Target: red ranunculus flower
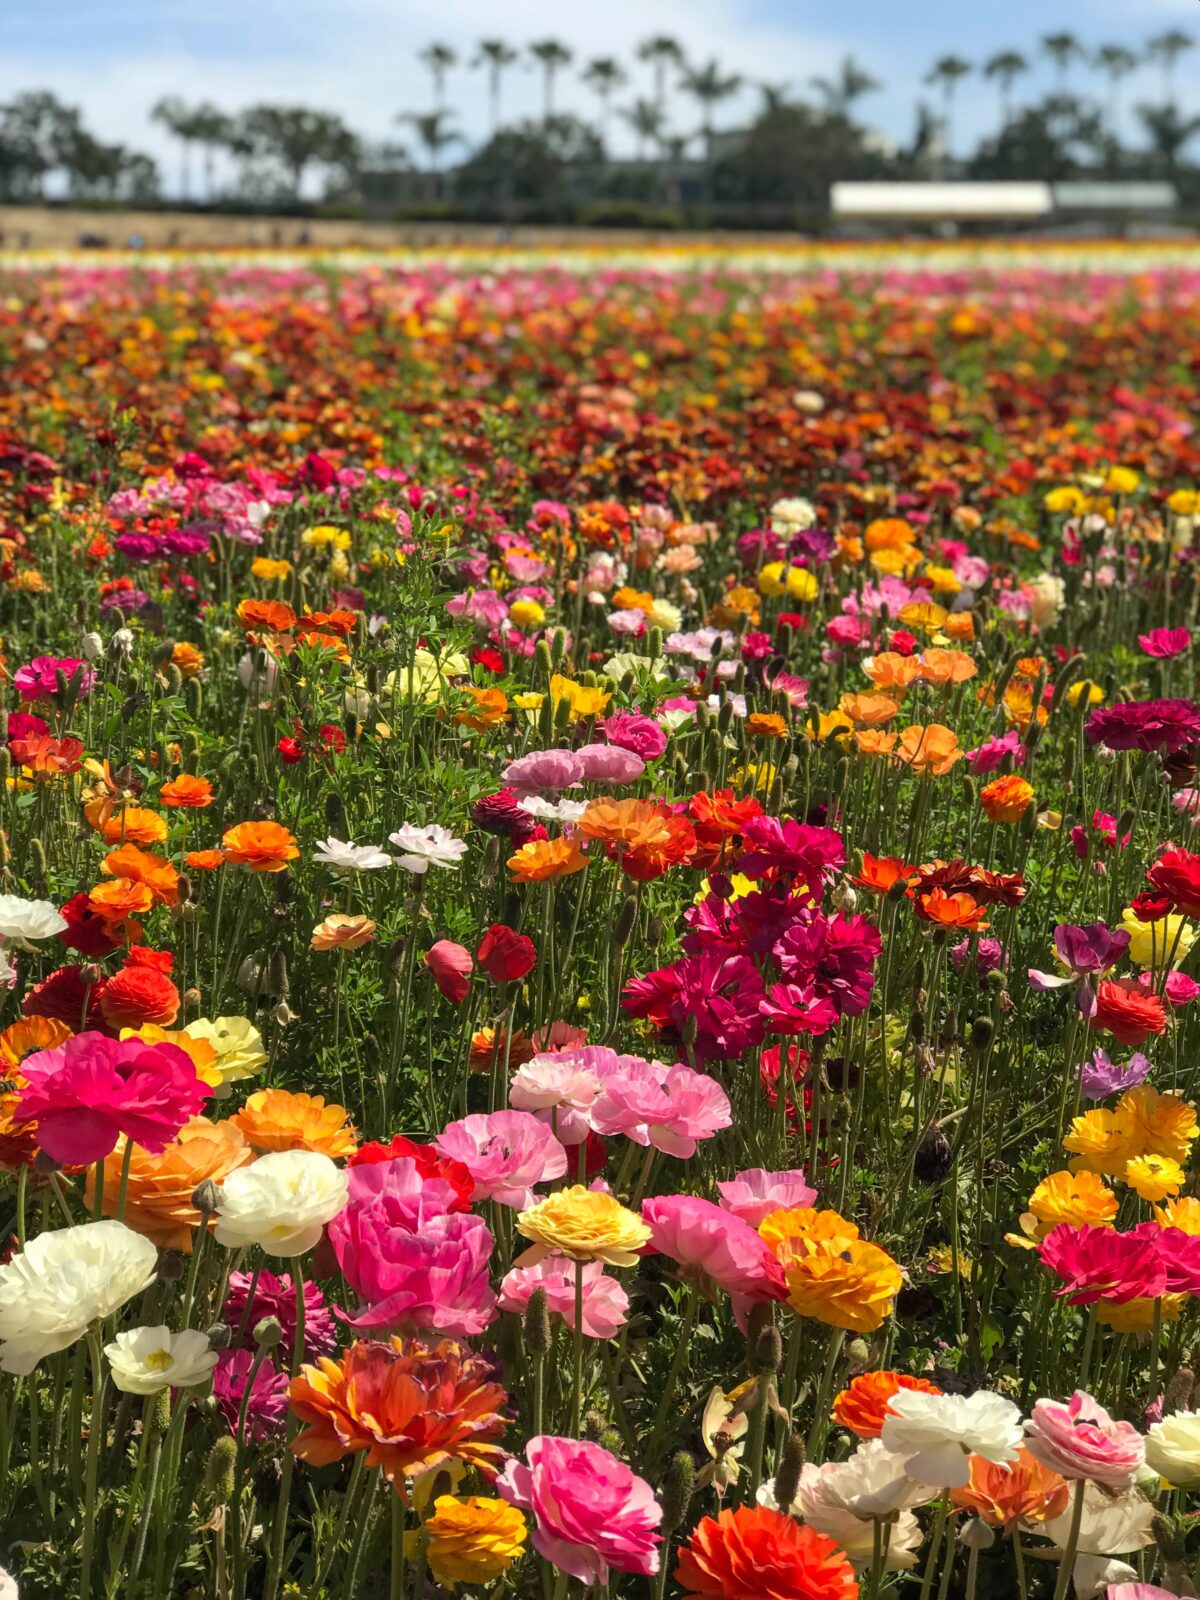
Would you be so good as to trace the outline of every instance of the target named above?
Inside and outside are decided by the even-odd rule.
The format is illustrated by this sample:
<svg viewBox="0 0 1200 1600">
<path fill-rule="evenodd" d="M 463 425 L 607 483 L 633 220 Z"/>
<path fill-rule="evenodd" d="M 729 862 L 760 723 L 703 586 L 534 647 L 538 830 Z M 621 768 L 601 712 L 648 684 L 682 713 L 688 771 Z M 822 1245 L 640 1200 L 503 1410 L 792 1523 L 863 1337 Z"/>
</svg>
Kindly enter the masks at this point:
<svg viewBox="0 0 1200 1600">
<path fill-rule="evenodd" d="M 98 977 L 96 982 L 88 984 L 84 968 L 75 964 L 56 969 L 26 993 L 22 1002 L 22 1012 L 26 1017 L 41 1016 L 58 1019 L 76 1032 L 103 1027 L 100 1004 L 107 981 Z"/>
<path fill-rule="evenodd" d="M 474 965 L 469 951 L 459 944 L 444 939 L 436 942 L 424 956 L 424 961 L 440 993 L 454 1004 L 459 1004 L 466 998 Z"/>
<path fill-rule="evenodd" d="M 88 893 L 81 891 L 59 909 L 69 926 L 56 935 L 65 948 L 77 951 L 84 956 L 96 958 L 103 957 L 119 947 L 120 941 L 112 937 L 107 922 L 90 909 Z"/>
<path fill-rule="evenodd" d="M 850 1561 L 834 1540 L 774 1509 L 744 1506 L 702 1519 L 677 1557 L 676 1577 L 684 1597 L 717 1600 L 857 1600 L 860 1591 Z"/>
<path fill-rule="evenodd" d="M 1168 897 L 1175 910 L 1187 917 L 1200 917 L 1200 855 L 1182 849 L 1166 850 L 1147 872 L 1147 878 L 1152 887 Z"/>
<path fill-rule="evenodd" d="M 477 958 L 492 980 L 497 983 L 517 981 L 531 971 L 537 960 L 536 949 L 531 939 L 502 924 L 493 924 L 484 936 L 477 950 Z"/>
<path fill-rule="evenodd" d="M 1088 1024 L 1091 1031 L 1107 1031 L 1121 1044 L 1136 1046 L 1152 1034 L 1162 1034 L 1166 1027 L 1166 1011 L 1157 994 L 1144 991 L 1134 982 L 1107 979 L 1099 984 L 1096 991 L 1096 1006 Z"/>
</svg>

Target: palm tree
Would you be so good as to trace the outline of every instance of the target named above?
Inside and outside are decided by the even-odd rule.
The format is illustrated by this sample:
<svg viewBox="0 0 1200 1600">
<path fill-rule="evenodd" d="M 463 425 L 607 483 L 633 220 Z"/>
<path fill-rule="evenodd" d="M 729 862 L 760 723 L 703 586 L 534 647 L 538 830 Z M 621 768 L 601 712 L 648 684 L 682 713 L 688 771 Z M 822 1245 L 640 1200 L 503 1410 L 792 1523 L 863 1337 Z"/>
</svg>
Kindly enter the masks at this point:
<svg viewBox="0 0 1200 1600">
<path fill-rule="evenodd" d="M 612 106 L 611 101 L 613 93 L 627 82 L 625 71 L 614 58 L 602 57 L 591 60 L 581 74 L 582 80 L 594 90 L 600 103 L 600 131 L 603 144 L 608 146 Z"/>
<path fill-rule="evenodd" d="M 161 98 L 150 111 L 150 119 L 161 124 L 181 142 L 181 169 L 180 198 L 186 202 L 190 197 L 191 146 L 195 136 L 192 124 L 192 113 L 182 100 L 175 96 Z"/>
<path fill-rule="evenodd" d="M 835 76 L 831 78 L 819 76 L 811 77 L 810 82 L 822 97 L 828 111 L 848 117 L 856 100 L 879 89 L 881 85 L 870 73 L 856 62 L 853 56 L 848 55 L 842 60 Z"/>
<path fill-rule="evenodd" d="M 653 99 L 663 107 L 665 116 L 667 105 L 667 74 L 670 67 L 681 71 L 684 66 L 684 54 L 678 42 L 671 36 L 660 35 L 647 38 L 638 46 L 637 53 L 638 60 L 651 64 L 653 73 Z"/>
<path fill-rule="evenodd" d="M 437 42 L 430 44 L 420 52 L 419 59 L 430 71 L 433 83 L 435 108 L 444 109 L 445 99 L 445 82 L 447 72 L 458 64 L 458 57 L 455 49 Z"/>
<path fill-rule="evenodd" d="M 638 161 L 645 160 L 647 143 L 657 143 L 663 133 L 664 115 L 661 104 L 648 100 L 638 99 L 630 107 L 620 108 L 618 114 L 631 128 L 637 142 Z"/>
<path fill-rule="evenodd" d="M 983 73 L 988 80 L 995 79 L 999 84 L 1001 117 L 1000 122 L 1001 132 L 1011 123 L 1012 108 L 1012 89 L 1017 78 L 1029 70 L 1029 62 L 1020 52 L 1008 50 L 994 55 L 984 64 Z"/>
<path fill-rule="evenodd" d="M 430 113 L 404 113 L 397 116 L 395 120 L 412 126 L 419 142 L 428 156 L 428 185 L 430 197 L 435 199 L 438 195 L 440 163 L 442 151 L 456 142 L 461 142 L 461 134 L 446 125 L 450 114 L 442 107 Z"/>
<path fill-rule="evenodd" d="M 573 58 L 572 50 L 557 40 L 549 38 L 531 44 L 528 48 L 530 55 L 541 65 L 543 76 L 543 121 L 548 123 L 554 114 L 554 93 L 555 77 L 559 70 L 569 65 Z"/>
<path fill-rule="evenodd" d="M 488 39 L 480 42 L 478 53 L 472 65 L 477 68 L 485 65 L 488 72 L 489 116 L 491 137 L 495 137 L 500 125 L 501 91 L 502 73 L 518 59 L 518 52 L 501 39 Z"/>
<path fill-rule="evenodd" d="M 1179 57 L 1194 46 L 1195 42 L 1191 35 L 1173 29 L 1149 39 L 1146 46 L 1146 58 L 1161 64 L 1163 75 L 1163 105 L 1175 105 L 1174 79 L 1174 68 Z"/>
<path fill-rule="evenodd" d="M 1138 105 L 1137 113 L 1150 139 L 1158 165 L 1166 177 L 1173 179 L 1177 176 L 1180 158 L 1185 147 L 1200 130 L 1200 117 L 1183 118 L 1172 103 L 1161 105 Z"/>
<path fill-rule="evenodd" d="M 924 80 L 926 84 L 940 86 L 943 99 L 943 134 L 947 158 L 951 150 L 951 134 L 954 93 L 960 80 L 972 72 L 971 64 L 960 58 L 952 54 L 941 57 L 936 61 Z"/>
<path fill-rule="evenodd" d="M 1065 90 L 1068 71 L 1073 62 L 1078 59 L 1085 59 L 1085 53 L 1075 36 L 1068 31 L 1044 36 L 1041 41 L 1043 52 L 1052 59 L 1059 74 L 1060 90 Z"/>
<path fill-rule="evenodd" d="M 711 143 L 713 133 L 712 116 L 717 105 L 738 92 L 742 85 L 743 79 L 739 74 L 722 75 L 719 61 L 715 57 L 701 67 L 686 67 L 682 81 L 683 89 L 696 100 L 701 112 L 701 129 L 707 146 Z"/>
<path fill-rule="evenodd" d="M 1109 80 L 1109 96 L 1108 115 L 1110 136 L 1115 140 L 1117 136 L 1119 119 L 1119 88 L 1121 80 L 1138 66 L 1138 56 L 1122 45 L 1108 44 L 1099 47 L 1096 54 L 1096 64 Z"/>
<path fill-rule="evenodd" d="M 214 198 L 215 187 L 214 176 L 214 159 L 216 150 L 229 147 L 232 129 L 231 118 L 210 102 L 203 102 L 190 114 L 189 125 L 191 137 L 202 147 L 206 198 L 210 203 Z"/>
<path fill-rule="evenodd" d="M 791 86 L 790 79 L 773 83 L 764 81 L 756 85 L 761 97 L 763 115 L 770 115 L 786 108 L 789 104 L 788 93 Z"/>
</svg>

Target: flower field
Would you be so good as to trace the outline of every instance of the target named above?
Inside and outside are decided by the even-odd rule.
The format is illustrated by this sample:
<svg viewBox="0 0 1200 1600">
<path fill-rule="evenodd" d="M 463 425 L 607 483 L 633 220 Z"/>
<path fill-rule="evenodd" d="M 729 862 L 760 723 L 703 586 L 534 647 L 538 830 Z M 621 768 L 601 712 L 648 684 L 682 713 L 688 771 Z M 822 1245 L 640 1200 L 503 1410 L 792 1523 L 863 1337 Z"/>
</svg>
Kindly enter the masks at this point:
<svg viewBox="0 0 1200 1600">
<path fill-rule="evenodd" d="M 707 1600 L 1175 1600 L 1200 1583 L 1200 1122 L 1200 706 L 1194 641 L 1200 600 L 1200 262 L 1114 249 L 1103 258 L 965 253 L 598 261 L 233 258 L 0 268 L 0 1595 L 6 1600 L 423 1600 L 426 1595 L 703 1597 Z"/>
</svg>

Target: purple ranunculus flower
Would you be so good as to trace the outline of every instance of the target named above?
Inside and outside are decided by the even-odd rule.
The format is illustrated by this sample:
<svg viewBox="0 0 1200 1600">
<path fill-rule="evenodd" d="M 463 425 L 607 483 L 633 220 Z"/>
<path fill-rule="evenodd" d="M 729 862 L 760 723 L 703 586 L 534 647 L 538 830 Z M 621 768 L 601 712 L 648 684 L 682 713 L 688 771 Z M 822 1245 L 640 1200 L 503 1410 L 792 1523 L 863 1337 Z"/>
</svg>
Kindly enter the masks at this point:
<svg viewBox="0 0 1200 1600">
<path fill-rule="evenodd" d="M 1095 1101 L 1140 1085 L 1149 1075 L 1151 1064 L 1143 1053 L 1135 1052 L 1124 1066 L 1117 1065 L 1103 1049 L 1097 1048 L 1091 1057 L 1082 1063 L 1080 1069 L 1080 1089 L 1083 1100 Z"/>
<path fill-rule="evenodd" d="M 1095 1014 L 1096 1000 L 1093 978 L 1115 966 L 1128 947 L 1131 936 L 1124 930 L 1112 931 L 1102 922 L 1085 925 L 1058 924 L 1055 929 L 1054 940 L 1057 953 L 1072 975 L 1064 976 L 1029 968 L 1028 976 L 1031 986 L 1039 992 L 1075 984 L 1078 1009 L 1083 1016 L 1090 1017 Z"/>
</svg>

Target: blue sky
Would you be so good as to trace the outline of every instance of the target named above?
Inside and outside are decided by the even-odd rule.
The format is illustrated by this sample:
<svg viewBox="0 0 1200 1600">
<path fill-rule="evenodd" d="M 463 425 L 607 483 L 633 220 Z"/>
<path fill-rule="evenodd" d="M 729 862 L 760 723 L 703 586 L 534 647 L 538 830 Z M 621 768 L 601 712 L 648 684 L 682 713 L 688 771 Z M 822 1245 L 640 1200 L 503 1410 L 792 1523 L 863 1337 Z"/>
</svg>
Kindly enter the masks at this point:
<svg viewBox="0 0 1200 1600">
<path fill-rule="evenodd" d="M 0 99 L 23 87 L 51 88 L 82 108 L 96 134 L 151 150 L 174 173 L 174 153 L 147 113 L 163 93 L 210 99 L 231 110 L 256 100 L 309 104 L 338 111 L 370 139 L 404 138 L 392 120 L 398 112 L 429 109 L 433 92 L 416 52 L 432 38 L 448 42 L 468 60 L 479 37 L 502 36 L 515 45 L 550 35 L 572 46 L 580 60 L 613 54 L 630 64 L 631 81 L 618 101 L 648 92 L 649 74 L 632 59 L 636 42 L 650 33 L 671 33 L 699 60 L 714 57 L 749 80 L 788 81 L 799 90 L 850 51 L 882 81 L 885 89 L 861 103 L 863 118 L 897 139 L 909 136 L 924 73 L 933 58 L 950 50 L 976 62 L 1010 46 L 1036 58 L 1042 34 L 1069 29 L 1090 46 L 1116 41 L 1136 48 L 1154 31 L 1174 25 L 1200 33 L 1200 0 L 918 0 L 902 6 L 891 0 L 607 0 L 598 5 L 541 0 L 445 0 L 441 6 L 409 0 L 45 0 L 3 0 L 0 4 Z M 487 126 L 483 75 L 463 69 L 451 76 L 449 96 L 464 136 L 477 139 Z M 960 91 L 955 141 L 963 144 L 994 125 L 997 113 L 994 87 L 969 78 Z M 505 79 L 505 112 L 534 113 L 540 102 L 540 78 L 523 63 Z M 1178 73 L 1184 100 L 1200 110 L 1200 48 Z M 590 113 L 595 101 L 569 72 L 557 96 L 562 107 Z M 1147 68 L 1126 82 L 1126 107 L 1158 93 L 1158 75 Z M 718 114 L 718 124 L 737 125 L 758 98 L 750 88 Z M 1017 97 L 1039 94 L 1053 82 L 1048 64 L 1040 60 Z M 677 98 L 674 119 L 682 131 L 695 125 L 695 108 Z"/>
</svg>

